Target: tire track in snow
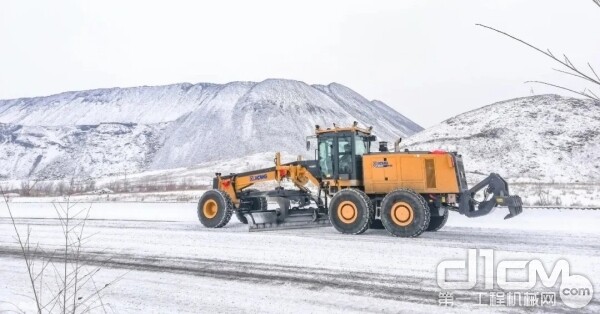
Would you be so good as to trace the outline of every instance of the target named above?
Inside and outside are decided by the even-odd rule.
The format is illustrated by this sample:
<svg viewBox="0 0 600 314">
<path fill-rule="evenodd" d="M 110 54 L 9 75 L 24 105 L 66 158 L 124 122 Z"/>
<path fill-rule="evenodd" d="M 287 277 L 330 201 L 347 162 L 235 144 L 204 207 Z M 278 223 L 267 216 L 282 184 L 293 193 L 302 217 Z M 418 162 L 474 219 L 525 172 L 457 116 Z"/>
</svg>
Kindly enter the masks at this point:
<svg viewBox="0 0 600 314">
<path fill-rule="evenodd" d="M 405 277 L 399 276 L 390 276 L 368 272 L 355 272 L 351 273 L 324 268 L 305 267 L 299 268 L 292 266 L 213 259 L 187 258 L 169 256 L 141 255 L 93 251 L 87 251 L 82 254 L 79 261 L 85 265 L 138 271 L 166 273 L 213 278 L 217 280 L 250 282 L 254 284 L 282 286 L 290 285 L 314 291 L 327 290 L 336 290 L 353 295 L 370 297 L 389 300 L 432 305 L 438 305 L 438 294 L 442 290 L 435 285 L 428 284 L 432 278 L 418 278 L 413 275 Z M 469 291 L 454 292 L 454 297 L 461 300 L 459 306 L 479 305 L 479 292 L 487 296 L 487 291 Z M 0 256 L 20 259 L 23 255 L 18 247 L 0 246 Z M 546 313 L 562 313 L 569 312 L 569 308 L 557 307 L 544 307 Z M 59 252 L 44 252 L 36 258 L 47 258 L 63 255 Z M 594 299 L 590 305 L 600 305 Z"/>
</svg>

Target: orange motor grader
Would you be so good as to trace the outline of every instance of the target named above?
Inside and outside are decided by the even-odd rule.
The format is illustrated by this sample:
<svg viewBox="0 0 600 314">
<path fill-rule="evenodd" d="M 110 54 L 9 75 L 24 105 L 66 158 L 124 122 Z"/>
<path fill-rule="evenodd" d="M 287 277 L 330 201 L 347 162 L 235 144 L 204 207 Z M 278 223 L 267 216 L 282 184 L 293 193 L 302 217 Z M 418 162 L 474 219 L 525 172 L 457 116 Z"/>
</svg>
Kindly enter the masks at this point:
<svg viewBox="0 0 600 314">
<path fill-rule="evenodd" d="M 281 163 L 280 153 L 276 154 L 273 167 L 264 169 L 226 175 L 217 172 L 213 182 L 213 188 L 202 195 L 197 209 L 200 222 L 206 227 L 217 228 L 225 226 L 234 213 L 242 223 L 250 224 L 250 231 L 295 228 L 331 225 L 340 232 L 350 234 L 360 234 L 371 228 L 384 228 L 392 235 L 402 237 L 415 237 L 426 231 L 437 231 L 443 227 L 451 210 L 469 217 L 477 217 L 489 214 L 496 206 L 507 206 L 509 211 L 505 219 L 513 217 L 523 212 L 520 196 L 510 195 L 507 183 L 497 174 L 493 173 L 470 189 L 467 184 L 461 155 L 454 152 L 434 151 L 399 151 L 397 141 L 394 152 L 387 151 L 387 143 L 380 141 L 379 152 L 371 152 L 371 144 L 377 140 L 371 133 L 372 128 L 360 128 L 356 122 L 350 127 L 315 128 L 316 147 L 314 160 L 299 160 L 288 163 Z M 275 182 L 277 187 L 261 191 L 253 188 L 256 183 Z M 282 188 L 282 181 L 290 181 L 295 188 Z M 477 201 L 474 195 L 480 191 L 484 192 L 484 200 Z M 308 151 L 311 142 L 307 140 Z"/>
</svg>

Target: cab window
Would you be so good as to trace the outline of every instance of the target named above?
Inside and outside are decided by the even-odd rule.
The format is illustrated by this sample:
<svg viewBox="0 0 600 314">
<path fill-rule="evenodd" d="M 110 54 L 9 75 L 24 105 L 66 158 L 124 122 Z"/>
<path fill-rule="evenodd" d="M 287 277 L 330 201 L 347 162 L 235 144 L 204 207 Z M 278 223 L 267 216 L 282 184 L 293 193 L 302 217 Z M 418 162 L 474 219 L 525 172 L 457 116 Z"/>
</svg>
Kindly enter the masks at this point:
<svg viewBox="0 0 600 314">
<path fill-rule="evenodd" d="M 332 177 L 333 173 L 332 155 L 333 143 L 333 138 L 326 138 L 319 141 L 319 164 L 322 175 L 327 178 Z"/>
<path fill-rule="evenodd" d="M 358 156 L 361 156 L 368 153 L 369 151 L 369 143 L 365 138 L 358 136 L 356 136 L 355 145 L 355 149 L 356 153 L 354 153 Z"/>
<path fill-rule="evenodd" d="M 352 137 L 348 136 L 349 137 L 338 137 L 338 147 L 339 169 L 339 174 L 348 174 L 352 173 L 353 164 L 352 159 L 353 161 L 352 146 Z"/>
</svg>

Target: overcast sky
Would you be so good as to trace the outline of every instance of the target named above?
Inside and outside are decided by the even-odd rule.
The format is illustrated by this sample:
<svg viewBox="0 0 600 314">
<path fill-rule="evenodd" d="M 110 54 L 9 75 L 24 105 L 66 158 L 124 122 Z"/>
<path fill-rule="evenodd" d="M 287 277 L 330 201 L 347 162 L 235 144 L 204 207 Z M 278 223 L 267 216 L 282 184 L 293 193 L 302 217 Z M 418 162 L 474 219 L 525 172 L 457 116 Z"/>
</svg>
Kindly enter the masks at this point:
<svg viewBox="0 0 600 314">
<path fill-rule="evenodd" d="M 573 62 L 584 65 L 588 61 L 600 68 L 600 9 L 590 0 L 481 0 L 325 1 L 246 1 L 40 1 L 2 0 L 0 4 L 0 99 L 47 95 L 64 91 L 119 86 L 157 85 L 184 82 L 260 81 L 269 78 L 286 78 L 304 81 L 311 84 L 342 83 L 370 99 L 380 99 L 426 128 L 455 115 L 498 101 L 516 97 L 560 91 L 524 84 L 525 80 L 543 80 L 584 87 L 552 71 L 553 63 L 514 41 L 473 25 L 478 22 L 500 28 L 557 53 L 567 53 Z"/>
</svg>

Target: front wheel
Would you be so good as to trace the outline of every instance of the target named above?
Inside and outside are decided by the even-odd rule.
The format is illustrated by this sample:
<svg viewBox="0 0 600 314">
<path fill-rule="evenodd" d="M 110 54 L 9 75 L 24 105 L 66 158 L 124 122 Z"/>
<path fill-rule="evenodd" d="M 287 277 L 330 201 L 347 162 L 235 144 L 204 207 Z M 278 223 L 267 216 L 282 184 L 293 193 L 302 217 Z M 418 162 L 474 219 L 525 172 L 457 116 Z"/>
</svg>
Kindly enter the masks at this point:
<svg viewBox="0 0 600 314">
<path fill-rule="evenodd" d="M 374 214 L 374 210 L 370 198 L 362 191 L 354 189 L 344 189 L 335 194 L 332 198 L 329 204 L 329 215 L 330 221 L 334 228 L 340 232 L 346 234 L 360 234 L 366 231 L 373 220 Z"/>
<path fill-rule="evenodd" d="M 205 227 L 214 228 L 219 228 L 225 226 L 229 221 L 234 211 L 234 206 L 232 201 L 228 194 L 220 190 L 209 190 L 202 195 L 198 204 L 197 213 L 200 221 Z"/>
<path fill-rule="evenodd" d="M 423 233 L 430 223 L 430 212 L 429 207 L 426 201 L 420 194 L 408 189 L 398 189 L 387 194 L 382 201 L 381 210 L 381 220 L 386 230 L 394 236 L 403 237 L 416 237 Z"/>
</svg>

